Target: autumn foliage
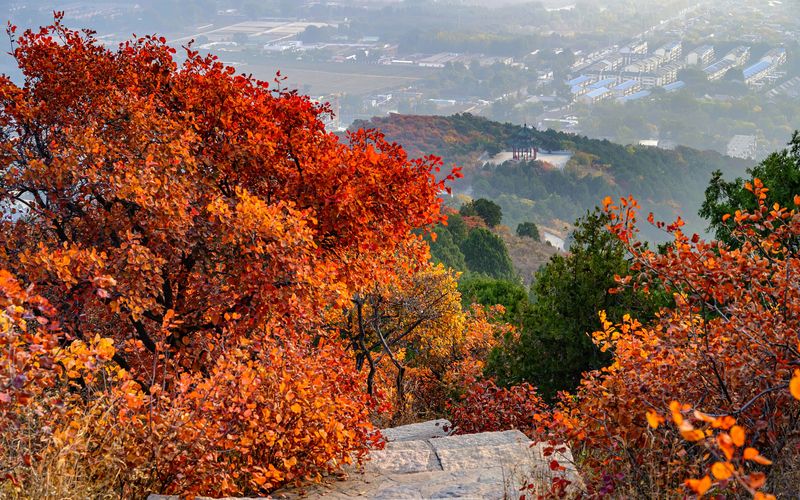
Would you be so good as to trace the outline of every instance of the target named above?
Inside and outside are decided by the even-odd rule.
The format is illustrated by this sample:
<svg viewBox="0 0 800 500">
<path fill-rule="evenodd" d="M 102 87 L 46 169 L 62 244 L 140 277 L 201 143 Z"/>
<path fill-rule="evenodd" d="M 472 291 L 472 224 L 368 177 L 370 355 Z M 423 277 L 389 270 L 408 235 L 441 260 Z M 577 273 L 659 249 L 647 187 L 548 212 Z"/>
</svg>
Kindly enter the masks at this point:
<svg viewBox="0 0 800 500">
<path fill-rule="evenodd" d="M 800 356 L 797 333 L 800 329 L 800 257 L 798 246 L 800 239 L 800 197 L 795 197 L 795 207 L 766 206 L 766 188 L 757 180 L 747 186 L 759 204 L 753 213 L 737 212 L 732 218 L 737 249 L 682 234 L 680 220 L 670 226 L 652 221 L 675 236 L 673 242 L 661 254 L 648 249 L 635 240 L 638 203 L 629 197 L 616 204 L 608 197 L 604 206 L 613 219 L 610 228 L 625 244 L 634 261 L 635 277 L 618 277 L 620 285 L 640 288 L 661 287 L 674 295 L 675 307 L 663 309 L 656 320 L 645 326 L 627 315 L 620 324 L 612 324 L 601 314 L 603 329 L 593 335 L 598 346 L 613 353 L 611 366 L 588 374 L 575 394 L 565 395 L 553 418 L 556 426 L 572 440 L 573 451 L 582 450 L 587 475 L 599 482 L 604 474 L 614 478 L 617 494 L 676 496 L 687 494 L 752 494 L 758 498 L 768 498 L 763 491 L 786 492 L 797 479 L 800 378 L 795 375 Z"/>
<path fill-rule="evenodd" d="M 536 392 L 536 388 L 527 383 L 520 384 L 509 387 L 499 387 L 492 379 L 472 380 L 466 391 L 457 402 L 451 403 L 449 408 L 453 424 L 458 432 L 466 434 L 517 429 L 525 433 L 531 439 L 544 438 L 540 430 L 546 427 L 542 415 L 546 414 L 547 408 L 543 400 Z"/>
<path fill-rule="evenodd" d="M 13 37 L 14 55 L 25 79 L 21 86 L 0 78 L 0 266 L 3 286 L 2 343 L 15 353 L 1 368 L 0 400 L 3 443 L 22 451 L 1 462 L 1 487 L 30 492 L 47 457 L 71 450 L 78 470 L 126 497 L 140 497 L 149 491 L 210 494 L 267 493 L 295 479 L 317 478 L 363 456 L 374 437 L 367 411 L 373 400 L 366 394 L 352 352 L 337 327 L 353 307 L 352 299 L 398 279 L 396 269 L 426 262 L 427 249 L 411 231 L 440 222 L 439 195 L 445 186 L 433 176 L 440 166 L 434 157 L 411 161 L 401 149 L 373 131 L 353 132 L 347 145 L 325 130 L 319 117 L 329 110 L 295 93 L 240 75 L 214 58 L 191 51 L 180 65 L 163 38 L 143 37 L 109 51 L 89 33 L 66 29 L 57 15 L 55 25 Z"/>
</svg>

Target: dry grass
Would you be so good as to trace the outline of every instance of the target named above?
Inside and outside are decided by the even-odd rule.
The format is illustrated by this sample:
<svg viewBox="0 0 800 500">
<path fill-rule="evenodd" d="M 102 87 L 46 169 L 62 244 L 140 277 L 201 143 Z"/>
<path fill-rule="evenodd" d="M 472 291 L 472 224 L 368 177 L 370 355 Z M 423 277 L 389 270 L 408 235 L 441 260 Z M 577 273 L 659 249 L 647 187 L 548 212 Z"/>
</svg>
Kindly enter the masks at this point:
<svg viewBox="0 0 800 500">
<path fill-rule="evenodd" d="M 506 245 L 515 268 L 520 275 L 526 286 L 531 284 L 536 273 L 542 265 L 546 264 L 553 255 L 559 252 L 556 248 L 546 243 L 538 242 L 526 237 L 519 237 L 514 234 L 507 228 L 501 227 L 495 232 L 502 238 Z"/>
</svg>

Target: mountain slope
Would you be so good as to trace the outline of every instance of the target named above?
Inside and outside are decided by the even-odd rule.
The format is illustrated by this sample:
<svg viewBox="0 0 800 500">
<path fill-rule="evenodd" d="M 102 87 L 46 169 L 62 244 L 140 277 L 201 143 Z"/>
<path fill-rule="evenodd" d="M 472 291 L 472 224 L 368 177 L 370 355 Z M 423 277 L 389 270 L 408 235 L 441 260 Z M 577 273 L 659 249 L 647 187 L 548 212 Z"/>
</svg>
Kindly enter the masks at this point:
<svg viewBox="0 0 800 500">
<path fill-rule="evenodd" d="M 455 186 L 457 192 L 494 199 L 503 207 L 504 223 L 513 227 L 519 222 L 526 220 L 563 228 L 563 221 L 571 222 L 600 203 L 605 196 L 622 196 L 631 194 L 641 201 L 644 212 L 653 211 L 657 218 L 668 220 L 681 216 L 687 223 L 687 232 L 704 232 L 706 224 L 697 214 L 713 170 L 720 170 L 730 176 L 741 175 L 750 163 L 711 152 L 682 147 L 670 150 L 639 146 L 624 146 L 606 141 L 553 131 L 530 130 L 533 141 L 540 150 L 569 150 L 574 155 L 562 170 L 543 162 L 507 162 L 499 165 L 483 164 L 486 158 L 506 149 L 513 139 L 519 135 L 522 127 L 466 114 L 447 116 L 393 115 L 356 123 L 355 127 L 379 128 L 390 141 L 401 143 L 412 157 L 430 154 L 441 156 L 447 165 L 456 163 L 464 168 L 465 179 Z M 660 239 L 660 234 L 654 230 L 646 233 L 649 238 Z"/>
</svg>

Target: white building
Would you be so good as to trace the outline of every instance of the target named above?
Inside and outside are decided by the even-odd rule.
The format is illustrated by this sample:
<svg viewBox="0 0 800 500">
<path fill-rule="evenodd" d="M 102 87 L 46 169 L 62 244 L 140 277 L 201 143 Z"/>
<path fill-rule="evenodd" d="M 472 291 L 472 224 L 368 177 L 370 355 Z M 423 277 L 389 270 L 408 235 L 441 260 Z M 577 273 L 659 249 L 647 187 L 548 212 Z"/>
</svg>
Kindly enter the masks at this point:
<svg viewBox="0 0 800 500">
<path fill-rule="evenodd" d="M 749 61 L 750 57 L 750 47 L 744 46 L 740 46 L 733 49 L 725 55 L 723 59 L 733 62 L 735 67 L 740 67 L 745 65 Z"/>
<path fill-rule="evenodd" d="M 751 135 L 735 135 L 729 142 L 727 146 L 727 155 L 731 157 L 754 160 L 756 156 L 757 141 L 755 136 Z"/>
<path fill-rule="evenodd" d="M 686 61 L 687 65 L 706 67 L 714 60 L 715 54 L 714 46 L 709 45 L 702 45 L 687 54 Z"/>
<path fill-rule="evenodd" d="M 664 64 L 666 63 L 673 62 L 679 60 L 682 54 L 682 46 L 681 42 L 670 42 L 660 47 L 654 51 L 654 54 L 659 57 Z"/>
</svg>

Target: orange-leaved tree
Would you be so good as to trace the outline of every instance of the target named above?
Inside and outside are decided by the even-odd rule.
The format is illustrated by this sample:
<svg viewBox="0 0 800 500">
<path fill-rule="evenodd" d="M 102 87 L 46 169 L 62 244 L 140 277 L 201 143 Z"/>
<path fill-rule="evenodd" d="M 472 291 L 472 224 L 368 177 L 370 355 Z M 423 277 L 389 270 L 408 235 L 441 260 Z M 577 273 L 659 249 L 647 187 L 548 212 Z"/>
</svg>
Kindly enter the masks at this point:
<svg viewBox="0 0 800 500">
<path fill-rule="evenodd" d="M 125 398 L 124 425 L 109 424 L 109 432 L 125 434 L 126 472 L 121 483 L 184 493 L 268 492 L 291 479 L 318 476 L 362 455 L 370 439 L 364 395 L 338 334 L 330 328 L 358 293 L 394 279 L 395 261 L 423 261 L 428 255 L 412 231 L 441 221 L 438 195 L 445 187 L 434 175 L 440 164 L 434 157 L 410 161 L 402 149 L 372 130 L 351 133 L 347 144 L 325 131 L 320 116 L 330 111 L 297 94 L 242 75 L 213 58 L 187 49 L 186 60 L 179 64 L 163 38 L 143 37 L 109 51 L 88 32 L 68 30 L 57 15 L 54 25 L 13 37 L 14 56 L 25 78 L 20 87 L 4 76 L 0 81 L 0 265 L 31 286 L 51 305 L 61 346 L 96 338 L 113 340 L 113 360 L 135 383 L 138 394 Z"/>
<path fill-rule="evenodd" d="M 366 373 L 367 390 L 375 393 L 393 408 L 393 422 L 443 414 L 447 400 L 457 392 L 464 390 L 469 381 L 481 374 L 484 362 L 493 346 L 508 334 L 508 326 L 494 321 L 497 315 L 493 309 L 476 306 L 469 310 L 463 309 L 455 271 L 427 262 L 423 264 L 405 261 L 396 268 L 396 279 L 390 282 L 378 283 L 355 298 L 354 305 L 343 318 L 340 328 L 355 354 L 357 369 Z"/>
<path fill-rule="evenodd" d="M 757 180 L 747 186 L 759 204 L 753 213 L 735 213 L 737 248 L 683 234 L 680 220 L 670 225 L 655 223 L 675 237 L 663 252 L 653 252 L 635 239 L 638 203 L 630 197 L 615 204 L 607 197 L 604 206 L 613 219 L 610 229 L 624 242 L 634 261 L 635 277 L 619 277 L 620 286 L 661 287 L 674 294 L 675 306 L 662 310 L 658 318 L 645 326 L 627 315 L 621 324 L 614 325 L 601 314 L 604 329 L 594 334 L 595 343 L 614 354 L 611 366 L 587 375 L 574 395 L 565 395 L 554 419 L 570 437 L 575 448 L 582 448 L 589 477 L 598 481 L 605 493 L 668 496 L 686 494 L 753 494 L 762 499 L 764 491 L 785 492 L 788 485 L 797 484 L 798 432 L 800 428 L 800 404 L 791 393 L 800 396 L 800 377 L 793 378 L 800 359 L 800 246 L 800 197 L 795 198 L 795 207 L 766 206 L 766 188 Z"/>
</svg>

